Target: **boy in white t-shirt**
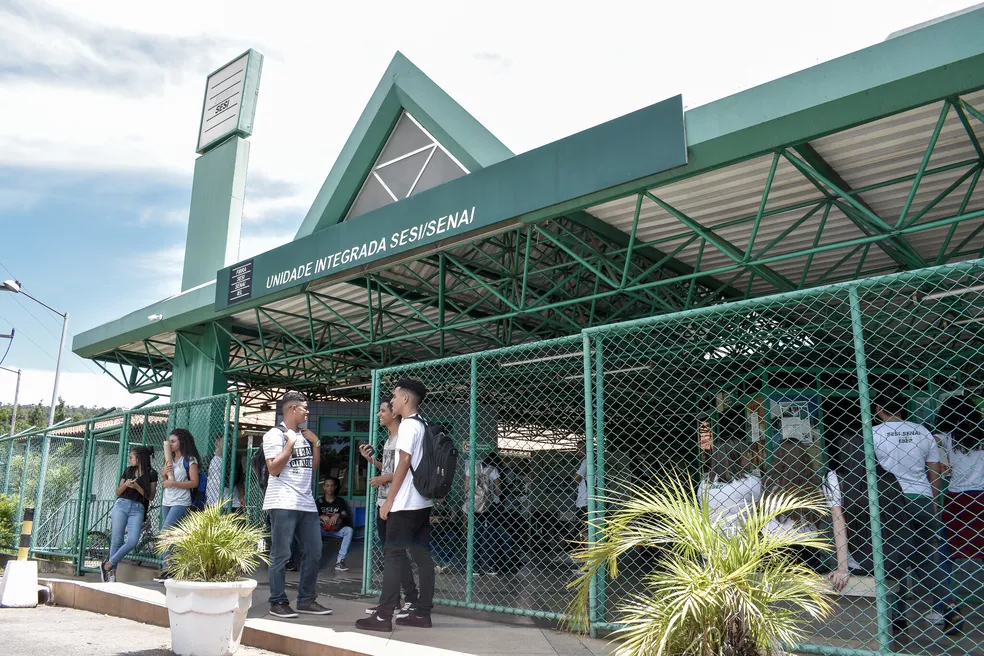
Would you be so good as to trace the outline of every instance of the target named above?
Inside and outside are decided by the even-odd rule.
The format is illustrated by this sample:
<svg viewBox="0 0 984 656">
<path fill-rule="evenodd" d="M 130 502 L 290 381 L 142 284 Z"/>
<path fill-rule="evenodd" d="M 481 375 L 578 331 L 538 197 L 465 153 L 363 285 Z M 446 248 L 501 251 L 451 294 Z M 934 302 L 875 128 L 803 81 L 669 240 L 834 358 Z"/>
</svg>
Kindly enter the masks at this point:
<svg viewBox="0 0 984 656">
<path fill-rule="evenodd" d="M 312 490 L 313 473 L 320 466 L 320 442 L 310 430 L 300 430 L 300 424 L 306 423 L 308 414 L 306 398 L 300 392 L 288 391 L 282 399 L 283 423 L 264 434 L 263 447 L 269 477 L 265 493 L 263 509 L 268 512 L 271 526 L 271 561 L 269 572 L 271 615 L 282 618 L 297 618 L 297 613 L 328 615 L 333 611 L 317 603 L 316 581 L 322 546 L 320 518 Z M 292 539 L 296 536 L 301 553 L 301 561 L 296 613 L 290 606 L 285 590 L 286 565 L 290 556 Z"/>
<path fill-rule="evenodd" d="M 430 518 L 433 502 L 419 493 L 414 484 L 414 471 L 422 461 L 426 426 L 418 413 L 418 407 L 427 395 L 426 387 L 418 380 L 405 379 L 398 381 L 393 393 L 392 410 L 403 417 L 399 427 L 397 441 L 397 461 L 386 502 L 379 508 L 379 517 L 386 522 L 386 540 L 384 546 L 384 575 L 379 603 L 373 615 L 356 621 L 357 628 L 388 633 L 392 631 L 392 618 L 400 603 L 401 582 L 406 578 L 405 572 L 410 566 L 407 550 L 417 566 L 419 579 L 419 596 L 408 616 L 396 618 L 397 625 L 424 628 L 432 627 L 431 615 L 435 583 L 434 563 L 430 551 Z"/>
<path fill-rule="evenodd" d="M 904 526 L 905 536 L 888 536 L 901 537 L 905 545 L 902 551 L 906 561 L 905 566 L 922 572 L 924 584 L 929 590 L 932 610 L 927 619 L 934 624 L 940 625 L 946 635 L 959 631 L 961 622 L 958 612 L 950 604 L 949 579 L 936 547 L 942 533 L 936 500 L 940 494 L 940 479 L 943 468 L 941 464 L 938 444 L 930 431 L 920 424 L 903 420 L 904 406 L 894 398 L 883 395 L 878 397 L 872 405 L 877 424 L 871 427 L 875 454 L 880 466 L 895 477 L 904 495 L 904 503 L 900 513 Z M 895 633 L 904 632 L 908 627 L 904 604 L 893 616 L 893 629 Z M 905 592 L 901 592 L 899 602 L 904 601 Z"/>
</svg>

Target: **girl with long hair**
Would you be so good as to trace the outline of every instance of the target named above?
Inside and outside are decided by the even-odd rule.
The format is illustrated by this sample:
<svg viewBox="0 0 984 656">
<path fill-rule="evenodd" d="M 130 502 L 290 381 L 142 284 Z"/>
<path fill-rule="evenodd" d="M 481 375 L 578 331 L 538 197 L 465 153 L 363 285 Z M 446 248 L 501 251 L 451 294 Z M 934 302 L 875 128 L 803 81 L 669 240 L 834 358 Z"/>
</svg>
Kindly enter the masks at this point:
<svg viewBox="0 0 984 656">
<path fill-rule="evenodd" d="M 953 558 L 984 558 L 984 418 L 971 399 L 961 396 L 951 396 L 944 401 L 938 413 L 937 438 L 949 458 L 951 477 L 945 496 L 943 516 Z"/>
<path fill-rule="evenodd" d="M 115 582 L 117 565 L 138 543 L 141 533 L 147 507 L 156 494 L 158 474 L 151 466 L 152 449 L 145 446 L 136 446 L 129 451 L 129 465 L 124 471 L 116 492 L 117 498 L 111 512 L 111 540 L 109 558 L 100 567 L 100 575 L 103 582 Z"/>
<path fill-rule="evenodd" d="M 164 479 L 163 486 L 162 515 L 161 530 L 178 523 L 184 517 L 192 503 L 191 491 L 199 486 L 199 455 L 192 434 L 185 428 L 174 428 L 169 436 L 164 454 L 170 453 L 170 457 L 166 463 L 163 471 Z M 154 580 L 160 582 L 169 577 L 167 570 L 167 554 L 164 554 L 162 561 L 162 573 Z"/>
<path fill-rule="evenodd" d="M 850 560 L 846 524 L 843 512 L 843 497 L 834 467 L 829 467 L 825 475 L 821 476 L 817 471 L 814 459 L 807 446 L 795 440 L 785 440 L 775 449 L 773 464 L 765 481 L 765 490 L 770 494 L 782 493 L 800 495 L 815 495 L 818 491 L 822 493 L 829 510 L 837 562 L 836 568 L 827 575 L 833 589 L 840 591 L 847 585 L 850 577 Z M 814 511 L 800 511 L 771 520 L 766 530 L 770 532 L 792 531 L 797 532 L 819 532 L 825 517 Z M 822 558 L 820 553 L 810 550 L 799 555 L 807 564 L 815 569 L 821 569 Z"/>
</svg>

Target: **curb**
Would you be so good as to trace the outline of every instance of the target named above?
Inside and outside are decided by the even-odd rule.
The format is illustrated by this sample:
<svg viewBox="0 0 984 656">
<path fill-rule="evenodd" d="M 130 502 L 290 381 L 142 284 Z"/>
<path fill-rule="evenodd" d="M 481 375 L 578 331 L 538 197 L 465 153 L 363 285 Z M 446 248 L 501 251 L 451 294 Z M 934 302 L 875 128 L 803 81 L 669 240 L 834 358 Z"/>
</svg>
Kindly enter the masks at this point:
<svg viewBox="0 0 984 656">
<path fill-rule="evenodd" d="M 339 632 L 332 629 L 300 624 L 292 624 L 266 619 L 247 619 L 240 644 L 292 656 L 468 656 L 460 652 L 400 642 L 388 637 L 377 637 L 350 631 Z M 169 628 L 169 619 L 163 593 L 122 583 L 90 583 L 61 579 L 41 578 L 38 582 L 50 587 L 53 605 L 88 611 L 162 627 Z"/>
</svg>

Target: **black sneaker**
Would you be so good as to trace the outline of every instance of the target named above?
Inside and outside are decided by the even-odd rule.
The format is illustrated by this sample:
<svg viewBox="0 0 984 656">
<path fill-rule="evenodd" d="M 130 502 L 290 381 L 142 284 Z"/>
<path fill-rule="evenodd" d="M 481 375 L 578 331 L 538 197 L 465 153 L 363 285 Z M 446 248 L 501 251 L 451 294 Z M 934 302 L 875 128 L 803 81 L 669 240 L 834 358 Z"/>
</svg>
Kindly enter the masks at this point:
<svg viewBox="0 0 984 656">
<path fill-rule="evenodd" d="M 413 612 L 406 616 L 396 620 L 396 625 L 420 628 L 432 628 L 432 621 L 430 615 L 421 615 L 416 612 Z"/>
<path fill-rule="evenodd" d="M 281 618 L 287 619 L 296 618 L 298 617 L 298 613 L 294 611 L 287 602 L 283 603 L 271 604 L 270 615 Z"/>
<path fill-rule="evenodd" d="M 341 560 L 336 563 L 335 570 L 344 572 L 349 570 L 344 560 Z"/>
<path fill-rule="evenodd" d="M 167 579 L 171 578 L 170 574 L 165 570 L 160 572 L 153 580 L 157 583 L 162 583 Z"/>
<path fill-rule="evenodd" d="M 943 624 L 941 628 L 944 634 L 949 636 L 958 633 L 962 630 L 963 620 L 962 614 L 960 612 L 956 607 L 948 611 L 944 616 Z"/>
<path fill-rule="evenodd" d="M 109 574 L 111 570 L 107 569 L 106 567 L 109 563 L 109 561 L 104 561 L 99 567 L 100 578 L 102 582 L 109 582 Z"/>
<path fill-rule="evenodd" d="M 286 566 L 285 567 L 286 571 L 296 572 L 299 571 L 299 566 L 297 563 L 293 562 L 288 562 Z"/>
<path fill-rule="evenodd" d="M 357 620 L 355 624 L 358 629 L 371 631 L 391 633 L 393 628 L 391 619 L 380 617 L 377 612 L 369 617 Z"/>
<path fill-rule="evenodd" d="M 319 604 L 319 603 L 315 601 L 303 603 L 299 602 L 297 606 L 297 612 L 300 613 L 316 615 L 328 615 L 332 614 L 332 610 Z"/>
<path fill-rule="evenodd" d="M 905 634 L 908 629 L 908 619 L 903 615 L 892 620 L 892 633 L 893 637 L 897 637 L 903 634 Z"/>
<path fill-rule="evenodd" d="M 414 606 L 412 602 L 405 602 L 402 607 L 398 608 L 395 614 L 396 619 L 401 619 L 406 617 L 410 615 L 414 610 Z"/>
</svg>

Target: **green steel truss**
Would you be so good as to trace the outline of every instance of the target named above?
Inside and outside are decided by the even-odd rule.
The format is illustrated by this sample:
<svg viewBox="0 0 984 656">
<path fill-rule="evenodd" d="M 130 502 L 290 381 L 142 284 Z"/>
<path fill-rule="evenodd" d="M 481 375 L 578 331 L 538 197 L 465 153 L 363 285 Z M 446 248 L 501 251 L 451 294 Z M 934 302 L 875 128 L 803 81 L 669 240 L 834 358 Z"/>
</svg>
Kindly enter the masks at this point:
<svg viewBox="0 0 984 656">
<path fill-rule="evenodd" d="M 772 152 L 772 166 L 759 192 L 758 211 L 747 216 L 718 222 L 698 221 L 661 197 L 661 188 L 635 190 L 635 217 L 627 233 L 581 210 L 535 223 L 518 225 L 467 244 L 358 276 L 348 281 L 365 294 L 334 296 L 317 288 L 305 289 L 304 312 L 278 310 L 275 303 L 248 312 L 248 316 L 219 326 L 231 339 L 231 351 L 225 372 L 247 405 L 274 401 L 284 386 L 305 388 L 316 398 L 368 398 L 370 369 L 573 334 L 583 328 L 886 273 L 984 257 L 984 206 L 975 194 L 984 166 L 984 155 L 978 135 L 984 122 L 984 114 L 960 96 L 944 100 L 917 170 L 854 189 L 808 143 L 788 144 Z M 100 365 L 133 392 L 168 384 L 173 347 L 157 338 L 144 340 L 139 351 L 118 349 L 100 357 Z M 975 156 L 933 166 L 934 150 L 950 112 L 958 117 Z M 784 160 L 817 189 L 814 199 L 782 204 L 771 191 L 777 167 Z M 648 242 L 638 237 L 643 204 L 655 204 L 677 221 L 675 230 Z M 862 195 L 889 188 L 909 190 L 900 216 L 879 216 Z M 929 202 L 919 206 L 914 202 L 921 183 L 937 176 L 952 182 Z M 833 208 L 842 212 L 862 235 L 827 234 L 828 219 Z M 778 236 L 766 241 L 755 237 L 771 217 L 798 212 Z M 803 226 L 816 225 L 810 244 L 789 248 L 783 240 Z M 793 259 L 804 260 L 801 274 L 794 280 L 774 270 L 775 263 Z M 919 250 L 912 243 L 920 234 L 943 229 L 946 235 L 932 242 L 934 253 L 927 255 L 924 239 Z M 832 265 L 814 268 L 814 256 L 833 250 L 841 257 Z M 865 267 L 870 254 L 881 251 L 891 259 L 891 266 Z M 735 244 L 720 235 L 739 227 L 748 234 L 747 244 Z M 927 214 L 948 200 L 958 208 L 947 216 L 928 219 Z M 729 262 L 711 268 L 702 264 L 706 253 L 722 252 Z M 692 265 L 678 259 L 682 250 L 696 246 L 698 253 Z M 970 222 L 974 229 L 956 238 L 960 225 Z M 767 291 L 753 292 L 753 284 L 765 281 Z"/>
</svg>

